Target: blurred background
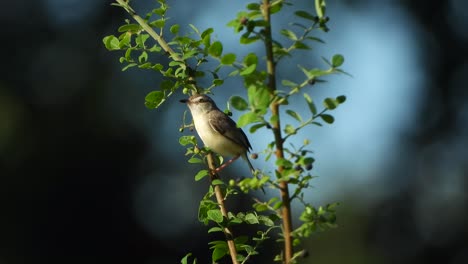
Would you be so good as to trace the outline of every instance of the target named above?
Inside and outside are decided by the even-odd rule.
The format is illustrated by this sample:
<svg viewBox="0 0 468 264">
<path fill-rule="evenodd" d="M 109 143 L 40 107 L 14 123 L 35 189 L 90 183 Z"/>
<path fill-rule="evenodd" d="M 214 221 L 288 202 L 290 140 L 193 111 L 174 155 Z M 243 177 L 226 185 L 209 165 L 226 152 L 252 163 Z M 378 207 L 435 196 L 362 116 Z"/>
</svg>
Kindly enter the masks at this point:
<svg viewBox="0 0 468 264">
<path fill-rule="evenodd" d="M 0 10 L 2 63 L 0 73 L 0 264 L 61 262 L 66 263 L 177 263 L 190 251 L 203 263 L 209 263 L 208 242 L 217 237 L 206 234 L 207 228 L 197 221 L 198 202 L 206 191 L 207 181 L 194 182 L 193 177 L 200 167 L 186 164 L 185 149 L 178 144 L 178 131 L 186 107 L 178 102 L 182 94 L 173 95 L 159 110 L 147 110 L 143 104 L 146 93 L 159 88 L 159 74 L 132 69 L 122 73 L 118 58 L 122 54 L 105 50 L 102 43 L 103 36 L 117 33 L 117 29 L 128 16 L 122 9 L 110 6 L 111 1 L 83 0 L 4 1 Z M 303 245 L 310 253 L 303 263 L 468 263 L 468 88 L 468 2 L 461 0 L 434 1 L 408 0 L 392 1 L 348 0 L 327 2 L 330 33 L 317 33 L 327 44 L 316 44 L 311 52 L 283 62 L 279 66 L 279 79 L 301 80 L 296 66 L 325 67 L 320 58 L 342 53 L 346 59 L 343 69 L 354 76 L 336 75 L 309 90 L 318 103 L 325 97 L 345 94 L 349 100 L 334 112 L 335 124 L 321 128 L 313 126 L 298 136 L 297 144 L 308 137 L 316 159 L 312 174 L 320 176 L 313 181 L 314 188 L 307 191 L 307 201 L 315 205 L 338 202 L 338 229 L 316 234 Z M 171 23 L 178 23 L 187 30 L 189 22 L 201 29 L 213 27 L 217 38 L 224 42 L 224 52 L 237 52 L 239 57 L 250 52 L 261 52 L 261 45 L 240 46 L 237 35 L 225 26 L 248 1 L 169 1 Z M 229 80 L 215 92 L 214 98 L 222 109 L 230 96 L 247 94 L 239 82 Z M 313 1 L 303 0 L 276 19 L 274 28 L 285 27 L 297 9 L 313 10 Z M 271 139 L 269 130 L 260 130 L 249 137 L 255 151 L 259 152 Z M 237 162 L 224 174 L 227 178 L 249 173 L 244 163 Z M 156 1 L 135 1 L 133 5 L 138 12 L 144 14 L 157 6 Z M 247 197 L 230 205 L 233 211 L 250 209 L 251 199 Z M 265 252 L 251 263 L 271 263 L 269 252 Z M 253 164 L 260 169 L 272 170 L 271 164 L 262 161 L 262 156 Z M 290 106 L 306 115 L 304 102 L 299 100 Z"/>
</svg>

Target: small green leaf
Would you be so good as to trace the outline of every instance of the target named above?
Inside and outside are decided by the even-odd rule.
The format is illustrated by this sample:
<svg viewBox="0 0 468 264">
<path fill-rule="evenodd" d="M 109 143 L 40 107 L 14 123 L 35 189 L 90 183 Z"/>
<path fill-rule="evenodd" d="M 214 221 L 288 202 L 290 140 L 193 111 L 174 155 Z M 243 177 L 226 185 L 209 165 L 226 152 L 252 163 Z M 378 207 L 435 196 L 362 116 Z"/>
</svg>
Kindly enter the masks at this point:
<svg viewBox="0 0 468 264">
<path fill-rule="evenodd" d="M 248 224 L 259 224 L 259 221 L 257 216 L 256 215 L 252 213 L 248 213 L 245 217 L 244 221 Z"/>
<path fill-rule="evenodd" d="M 311 97 L 306 93 L 303 94 L 305 95 L 303 95 L 307 103 L 311 113 L 314 115 L 318 114 L 317 113 L 317 110 L 315 105 Z"/>
<path fill-rule="evenodd" d="M 306 50 L 310 50 L 311 48 L 306 44 L 302 42 L 298 41 L 294 43 L 294 48 L 299 49 Z"/>
<path fill-rule="evenodd" d="M 257 3 L 251 3 L 247 5 L 247 9 L 249 10 L 253 10 L 255 11 L 260 9 L 260 5 Z"/>
<path fill-rule="evenodd" d="M 302 119 L 300 115 L 296 112 L 292 110 L 288 109 L 287 111 L 286 109 L 286 113 L 295 119 L 300 122 L 302 122 Z"/>
<path fill-rule="evenodd" d="M 148 57 L 148 55 L 146 51 L 143 51 L 139 57 L 138 56 L 139 63 L 145 63 L 147 61 Z"/>
<path fill-rule="evenodd" d="M 209 54 L 214 57 L 220 57 L 222 53 L 223 49 L 221 42 L 217 41 L 213 43 L 212 43 L 208 50 Z"/>
<path fill-rule="evenodd" d="M 130 63 L 121 69 L 123 70 L 121 71 L 125 71 L 130 68 L 139 65 L 136 63 Z"/>
<path fill-rule="evenodd" d="M 187 161 L 192 164 L 201 163 L 202 163 L 202 160 L 199 158 L 191 157 L 193 158 L 191 158 Z"/>
<path fill-rule="evenodd" d="M 341 66 L 344 62 L 344 58 L 341 54 L 337 54 L 332 57 L 332 66 L 336 68 Z"/>
<path fill-rule="evenodd" d="M 236 59 L 236 55 L 233 53 L 229 53 L 225 55 L 221 58 L 221 64 L 226 65 L 230 65 L 234 63 Z"/>
<path fill-rule="evenodd" d="M 295 14 L 296 16 L 306 19 L 313 21 L 315 21 L 315 16 L 314 16 L 311 14 L 305 11 L 301 10 L 300 11 L 296 11 Z"/>
<path fill-rule="evenodd" d="M 126 33 L 120 41 L 119 46 L 120 48 L 124 48 L 125 47 L 130 46 L 131 38 L 132 35 L 130 33 Z"/>
<path fill-rule="evenodd" d="M 221 232 L 224 230 L 220 227 L 213 227 L 209 229 L 208 232 L 209 233 L 217 232 Z"/>
<path fill-rule="evenodd" d="M 179 144 L 183 146 L 189 145 L 190 144 L 195 145 L 196 143 L 196 141 L 195 136 L 181 136 L 179 139 Z"/>
<path fill-rule="evenodd" d="M 336 108 L 339 104 L 335 99 L 330 98 L 326 98 L 323 103 L 326 109 L 332 110 Z"/>
<path fill-rule="evenodd" d="M 346 97 L 345 95 L 341 95 L 337 97 L 336 96 L 336 101 L 340 104 L 344 103 L 346 101 Z"/>
<path fill-rule="evenodd" d="M 326 5 L 325 0 L 315 0 L 315 7 L 317 15 L 319 18 L 323 18 L 325 14 Z"/>
<path fill-rule="evenodd" d="M 223 216 L 220 210 L 218 209 L 212 209 L 207 212 L 207 218 L 217 223 L 222 223 L 223 221 Z"/>
<path fill-rule="evenodd" d="M 250 133 L 255 133 L 258 129 L 263 127 L 267 125 L 264 123 L 259 123 L 261 124 L 256 124 L 251 126 L 249 130 Z"/>
<path fill-rule="evenodd" d="M 164 92 L 160 91 L 153 91 L 149 93 L 148 93 L 145 98 L 145 104 L 147 108 L 152 109 L 159 107 L 165 100 L 165 96 Z"/>
<path fill-rule="evenodd" d="M 173 34 L 177 34 L 179 32 L 180 26 L 177 24 L 175 24 L 170 27 L 170 32 Z"/>
<path fill-rule="evenodd" d="M 244 57 L 243 62 L 246 66 L 249 66 L 254 64 L 257 65 L 258 63 L 258 58 L 256 54 L 254 53 L 250 53 Z"/>
<path fill-rule="evenodd" d="M 334 121 L 334 117 L 331 115 L 327 114 L 324 114 L 320 115 L 320 116 L 324 122 L 329 123 L 327 124 L 332 124 Z"/>
<path fill-rule="evenodd" d="M 249 37 L 244 34 L 243 34 L 240 39 L 240 44 L 250 44 L 255 42 L 259 40 L 260 38 L 261 37 L 256 36 L 252 37 Z"/>
<path fill-rule="evenodd" d="M 287 80 L 282 80 L 281 82 L 283 86 L 292 87 L 296 87 L 299 85 L 291 81 Z"/>
<path fill-rule="evenodd" d="M 160 28 L 164 27 L 165 23 L 165 20 L 163 19 L 159 19 L 154 21 L 153 21 L 149 23 L 150 26 Z"/>
<path fill-rule="evenodd" d="M 123 25 L 118 28 L 118 32 L 128 32 L 126 31 L 136 32 L 142 29 L 140 25 L 138 24 L 127 24 Z"/>
<path fill-rule="evenodd" d="M 243 69 L 240 73 L 241 77 L 242 76 L 248 75 L 254 72 L 257 66 L 256 64 L 253 64 Z"/>
<path fill-rule="evenodd" d="M 195 175 L 194 179 L 195 177 L 195 181 L 199 181 L 203 178 L 209 174 L 208 171 L 209 170 L 201 170 Z"/>
<path fill-rule="evenodd" d="M 118 50 L 120 49 L 119 45 L 119 41 L 118 38 L 112 35 L 111 35 L 103 38 L 103 42 L 105 46 L 108 50 Z"/>
<path fill-rule="evenodd" d="M 290 30 L 283 29 L 279 32 L 283 35 L 290 39 L 295 41 L 298 40 L 298 39 L 295 33 Z"/>
<path fill-rule="evenodd" d="M 218 247 L 214 249 L 212 253 L 212 262 L 215 263 L 220 259 L 226 255 L 227 253 L 227 252 L 226 248 L 218 248 Z"/>
<path fill-rule="evenodd" d="M 211 184 L 214 185 L 224 185 L 224 182 L 223 181 L 219 179 L 216 179 L 212 181 Z"/>
<path fill-rule="evenodd" d="M 285 127 L 284 132 L 289 135 L 290 134 L 295 134 L 296 132 L 293 126 L 289 124 L 288 123 Z"/>
<path fill-rule="evenodd" d="M 252 112 L 248 112 L 240 116 L 238 121 L 237 124 L 238 127 L 243 127 L 251 123 L 258 121 L 258 118 L 256 113 Z"/>
<path fill-rule="evenodd" d="M 248 104 L 245 100 L 245 99 L 239 96 L 232 96 L 229 100 L 231 105 L 237 110 L 242 111 L 244 111 L 248 109 Z"/>
<path fill-rule="evenodd" d="M 188 258 L 193 254 L 191 253 L 187 253 L 189 254 L 185 255 L 181 261 L 181 264 L 188 264 Z"/>
<path fill-rule="evenodd" d="M 147 34 L 140 34 L 136 37 L 135 41 L 136 43 L 140 48 L 144 48 L 146 46 L 144 45 L 146 41 L 149 37 L 149 35 Z"/>
<path fill-rule="evenodd" d="M 213 28 L 209 28 L 205 30 L 204 30 L 201 35 L 200 34 L 201 39 L 205 39 L 205 37 L 210 36 L 214 31 L 214 29 Z"/>
</svg>

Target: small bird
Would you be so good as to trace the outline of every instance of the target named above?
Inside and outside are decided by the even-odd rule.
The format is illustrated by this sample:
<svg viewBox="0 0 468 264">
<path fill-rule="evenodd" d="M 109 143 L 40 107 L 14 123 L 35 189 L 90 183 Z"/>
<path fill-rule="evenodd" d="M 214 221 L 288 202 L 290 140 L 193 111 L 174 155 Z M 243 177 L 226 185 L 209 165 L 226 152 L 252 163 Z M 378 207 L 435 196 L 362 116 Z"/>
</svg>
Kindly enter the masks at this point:
<svg viewBox="0 0 468 264">
<path fill-rule="evenodd" d="M 206 95 L 198 94 L 179 101 L 187 104 L 191 112 L 196 131 L 206 147 L 210 148 L 214 152 L 222 156 L 232 156 L 233 158 L 214 170 L 218 172 L 231 163 L 240 157 L 242 157 L 247 162 L 252 173 L 255 175 L 255 170 L 247 156 L 247 154 L 252 147 L 246 135 L 241 129 L 237 127 L 235 122 L 226 114 L 219 109 L 211 98 Z"/>
</svg>

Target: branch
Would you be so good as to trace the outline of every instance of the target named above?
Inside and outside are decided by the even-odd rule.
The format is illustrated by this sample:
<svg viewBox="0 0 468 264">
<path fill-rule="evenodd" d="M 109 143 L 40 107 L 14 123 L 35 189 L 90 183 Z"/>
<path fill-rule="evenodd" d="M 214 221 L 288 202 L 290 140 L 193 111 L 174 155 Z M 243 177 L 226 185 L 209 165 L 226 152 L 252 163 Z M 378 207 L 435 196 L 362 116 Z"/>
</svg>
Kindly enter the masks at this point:
<svg viewBox="0 0 468 264">
<path fill-rule="evenodd" d="M 292 227 L 291 206 L 288 185 L 288 181 L 280 181 L 280 194 L 282 201 L 282 211 L 281 209 L 283 225 L 282 223 L 284 242 L 284 250 L 283 263 L 287 264 L 291 263 L 293 252 L 292 235 L 291 237 Z M 267 71 L 269 79 L 268 82 L 268 86 L 271 96 L 274 96 L 276 89 L 276 63 L 274 57 L 272 41 L 270 10 L 270 0 L 263 0 L 262 9 L 263 17 L 266 23 L 265 30 L 265 46 L 267 58 L 266 65 L 267 63 Z M 274 135 L 276 148 L 276 156 L 278 160 L 284 158 L 283 139 L 281 133 L 281 128 L 279 114 L 279 103 L 275 100 L 270 107 L 273 116 L 278 116 L 272 124 L 272 130 Z M 278 172 L 280 173 L 284 170 L 283 166 L 278 166 Z"/>
<path fill-rule="evenodd" d="M 224 230 L 231 258 L 233 264 L 238 264 L 237 257 L 237 252 L 234 241 L 234 237 L 231 230 L 225 226 Z M 216 199 L 223 217 L 228 217 L 227 211 L 225 207 L 224 198 L 220 185 L 214 185 L 214 188 Z M 207 159 L 210 172 L 210 180 L 211 182 L 216 179 L 219 179 L 219 175 L 215 172 L 216 166 L 214 162 L 213 154 L 211 152 L 207 154 Z"/>
</svg>

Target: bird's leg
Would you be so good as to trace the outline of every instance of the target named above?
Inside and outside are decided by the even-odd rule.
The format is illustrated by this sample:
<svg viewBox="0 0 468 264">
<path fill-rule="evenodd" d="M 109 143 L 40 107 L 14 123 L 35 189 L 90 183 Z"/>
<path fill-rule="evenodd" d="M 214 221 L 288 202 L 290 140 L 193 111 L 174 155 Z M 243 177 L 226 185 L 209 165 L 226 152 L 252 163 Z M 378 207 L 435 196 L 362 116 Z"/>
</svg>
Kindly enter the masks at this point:
<svg viewBox="0 0 468 264">
<path fill-rule="evenodd" d="M 217 168 L 215 170 L 216 173 L 220 172 L 223 169 L 232 163 L 241 156 L 239 155 L 237 156 L 236 156 L 226 162 Z"/>
</svg>

